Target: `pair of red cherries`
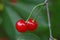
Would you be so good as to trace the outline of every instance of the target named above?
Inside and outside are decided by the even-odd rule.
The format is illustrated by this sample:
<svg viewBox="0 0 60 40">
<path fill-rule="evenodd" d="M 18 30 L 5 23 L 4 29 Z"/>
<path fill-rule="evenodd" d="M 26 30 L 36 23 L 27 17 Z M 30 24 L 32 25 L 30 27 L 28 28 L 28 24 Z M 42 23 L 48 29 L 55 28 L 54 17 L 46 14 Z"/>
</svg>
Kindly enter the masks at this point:
<svg viewBox="0 0 60 40">
<path fill-rule="evenodd" d="M 32 31 L 36 30 L 37 26 L 37 23 L 35 19 L 34 21 L 31 17 L 26 23 L 23 19 L 18 20 L 16 23 L 16 30 L 19 32 L 26 32 L 27 30 Z"/>
</svg>

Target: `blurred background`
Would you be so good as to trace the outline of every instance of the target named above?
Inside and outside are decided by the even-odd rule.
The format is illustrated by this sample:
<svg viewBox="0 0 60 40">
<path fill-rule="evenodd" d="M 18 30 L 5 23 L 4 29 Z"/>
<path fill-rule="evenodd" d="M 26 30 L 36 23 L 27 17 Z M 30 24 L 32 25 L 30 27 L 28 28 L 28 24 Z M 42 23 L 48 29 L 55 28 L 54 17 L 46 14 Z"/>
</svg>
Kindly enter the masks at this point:
<svg viewBox="0 0 60 40">
<path fill-rule="evenodd" d="M 26 20 L 28 17 L 28 16 L 30 13 L 33 7 L 38 4 L 44 2 L 44 0 L 0 0 L 0 40 L 49 40 L 49 30 L 48 25 L 47 14 L 45 6 L 41 9 L 40 10 L 41 6 L 38 7 L 34 10 L 32 15 L 31 18 L 34 18 L 36 15 L 36 13 L 40 13 L 39 14 L 36 20 L 37 20 L 38 24 L 38 26 L 36 30 L 32 32 L 21 33 L 17 31 L 15 27 L 15 23 L 20 19 L 22 19 Z M 53 26 L 51 26 L 53 37 L 57 39 L 58 40 L 60 40 L 60 0 L 48 0 L 49 2 L 49 8 L 51 20 L 51 25 Z"/>
</svg>

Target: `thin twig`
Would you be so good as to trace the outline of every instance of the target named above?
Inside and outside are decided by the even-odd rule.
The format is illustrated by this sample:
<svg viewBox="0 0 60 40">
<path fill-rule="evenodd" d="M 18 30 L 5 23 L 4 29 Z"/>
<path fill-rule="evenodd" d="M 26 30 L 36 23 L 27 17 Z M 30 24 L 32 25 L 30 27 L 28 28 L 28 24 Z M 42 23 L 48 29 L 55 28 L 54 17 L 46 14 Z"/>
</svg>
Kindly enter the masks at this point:
<svg viewBox="0 0 60 40">
<path fill-rule="evenodd" d="M 48 24 L 49 28 L 50 36 L 49 40 L 53 40 L 52 31 L 51 26 L 50 15 L 48 5 L 48 0 L 45 0 L 47 12 L 48 20 Z"/>
</svg>

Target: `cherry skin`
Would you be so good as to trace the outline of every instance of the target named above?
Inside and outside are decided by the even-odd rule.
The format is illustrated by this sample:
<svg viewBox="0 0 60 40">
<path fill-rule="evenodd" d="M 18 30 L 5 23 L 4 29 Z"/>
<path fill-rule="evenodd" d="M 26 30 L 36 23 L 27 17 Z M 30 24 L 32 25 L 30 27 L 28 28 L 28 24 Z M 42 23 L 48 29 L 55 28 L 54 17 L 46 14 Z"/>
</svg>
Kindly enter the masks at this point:
<svg viewBox="0 0 60 40">
<path fill-rule="evenodd" d="M 27 21 L 27 24 L 28 30 L 32 31 L 36 30 L 37 26 L 37 22 L 31 18 Z"/>
<path fill-rule="evenodd" d="M 19 32 L 26 32 L 27 31 L 27 27 L 25 22 L 22 18 L 20 21 L 19 19 L 16 23 L 16 30 Z"/>
</svg>

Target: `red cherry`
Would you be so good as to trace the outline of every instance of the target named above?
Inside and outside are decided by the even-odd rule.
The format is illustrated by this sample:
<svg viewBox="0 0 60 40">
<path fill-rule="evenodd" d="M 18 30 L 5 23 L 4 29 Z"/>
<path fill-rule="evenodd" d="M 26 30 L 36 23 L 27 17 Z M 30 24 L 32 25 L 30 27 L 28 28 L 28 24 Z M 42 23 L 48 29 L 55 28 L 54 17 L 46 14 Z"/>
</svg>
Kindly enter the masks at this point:
<svg viewBox="0 0 60 40">
<path fill-rule="evenodd" d="M 27 21 L 27 24 L 28 30 L 32 31 L 36 30 L 37 26 L 37 22 L 31 18 Z"/>
<path fill-rule="evenodd" d="M 18 32 L 26 32 L 27 31 L 27 27 L 25 21 L 21 19 L 22 20 L 18 20 L 16 23 L 16 28 Z"/>
</svg>

